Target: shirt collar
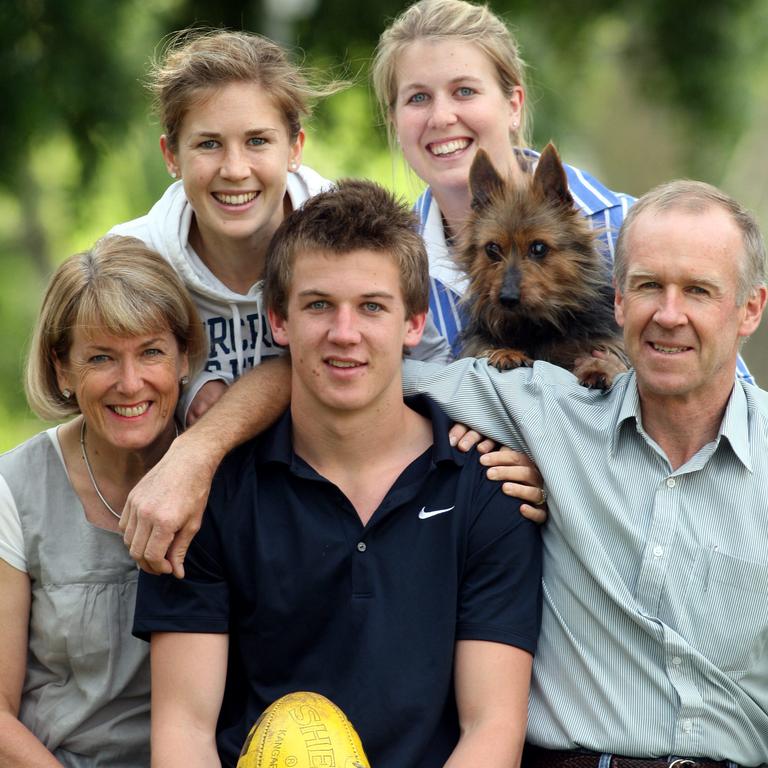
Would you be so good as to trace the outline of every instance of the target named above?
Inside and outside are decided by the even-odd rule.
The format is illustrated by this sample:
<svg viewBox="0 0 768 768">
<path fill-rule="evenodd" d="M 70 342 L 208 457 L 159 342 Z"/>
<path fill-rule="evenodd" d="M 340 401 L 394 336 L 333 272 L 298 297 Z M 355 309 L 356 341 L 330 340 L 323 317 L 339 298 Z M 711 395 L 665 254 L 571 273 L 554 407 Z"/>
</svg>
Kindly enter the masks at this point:
<svg viewBox="0 0 768 768">
<path fill-rule="evenodd" d="M 635 371 L 632 367 L 626 375 L 618 377 L 613 384 L 614 390 L 618 390 L 617 394 L 619 405 L 611 440 L 610 449 L 610 455 L 615 456 L 618 446 L 619 434 L 625 422 L 631 420 L 636 424 L 641 422 L 639 396 L 637 389 Z"/>
<path fill-rule="evenodd" d="M 730 397 L 718 432 L 717 441 L 722 437 L 726 438 L 734 453 L 748 471 L 752 472 L 752 463 L 749 444 L 749 422 L 747 398 L 740 382 L 736 381 Z M 639 396 L 635 370 L 631 368 L 627 375 L 619 378 L 614 386 L 624 386 L 624 393 L 620 397 L 620 404 L 611 441 L 611 456 L 616 453 L 620 430 L 625 422 L 631 419 L 637 424 L 642 424 Z"/>
<path fill-rule="evenodd" d="M 718 440 L 721 436 L 727 439 L 734 453 L 748 471 L 753 472 L 752 460 L 749 442 L 749 412 L 746 394 L 741 382 L 736 380 L 725 411 L 718 435 Z"/>
<path fill-rule="evenodd" d="M 423 394 L 404 398 L 407 405 L 431 421 L 433 432 L 432 463 L 437 464 L 443 461 L 450 461 L 461 467 L 470 455 L 450 446 L 447 434 L 453 423 L 436 404 Z M 258 442 L 255 458 L 258 465 L 275 462 L 284 464 L 294 470 L 299 466 L 296 462 L 304 463 L 294 454 L 292 442 L 292 421 L 289 408 L 273 426 L 262 435 Z"/>
<path fill-rule="evenodd" d="M 407 405 L 431 421 L 433 432 L 432 458 L 434 465 L 444 461 L 450 461 L 459 466 L 464 465 L 470 454 L 463 452 L 456 448 L 451 447 L 448 438 L 448 433 L 454 422 L 449 419 L 439 406 L 426 396 L 421 395 L 404 398 Z"/>
<path fill-rule="evenodd" d="M 264 464 L 273 462 L 282 463 L 290 466 L 293 458 L 292 433 L 292 421 L 289 407 L 273 426 L 257 438 L 256 464 Z"/>
</svg>

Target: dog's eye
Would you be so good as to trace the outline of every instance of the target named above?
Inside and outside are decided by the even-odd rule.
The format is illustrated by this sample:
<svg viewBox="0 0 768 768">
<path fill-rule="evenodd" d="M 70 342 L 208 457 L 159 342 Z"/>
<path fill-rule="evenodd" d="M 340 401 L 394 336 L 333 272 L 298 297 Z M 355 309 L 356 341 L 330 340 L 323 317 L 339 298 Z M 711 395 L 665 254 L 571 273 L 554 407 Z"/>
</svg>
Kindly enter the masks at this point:
<svg viewBox="0 0 768 768">
<path fill-rule="evenodd" d="M 503 257 L 503 253 L 502 249 L 500 245 L 494 242 L 490 242 L 485 245 L 485 251 L 488 257 L 493 261 L 501 261 Z"/>
<path fill-rule="evenodd" d="M 541 259 L 547 254 L 549 250 L 549 246 L 545 243 L 541 241 L 535 241 L 530 244 L 529 249 L 529 257 L 533 259 Z"/>
</svg>

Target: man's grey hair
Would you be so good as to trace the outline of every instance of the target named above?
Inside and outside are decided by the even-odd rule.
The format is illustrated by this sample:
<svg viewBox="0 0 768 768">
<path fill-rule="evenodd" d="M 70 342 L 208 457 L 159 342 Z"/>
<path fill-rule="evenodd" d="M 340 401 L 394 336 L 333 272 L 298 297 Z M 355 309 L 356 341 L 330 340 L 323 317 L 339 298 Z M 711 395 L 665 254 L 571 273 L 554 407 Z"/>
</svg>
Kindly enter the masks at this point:
<svg viewBox="0 0 768 768">
<path fill-rule="evenodd" d="M 615 284 L 623 293 L 627 276 L 627 260 L 626 243 L 630 229 L 637 218 L 649 210 L 666 211 L 677 208 L 692 213 L 700 213 L 713 206 L 718 206 L 728 213 L 741 232 L 744 246 L 744 253 L 737 286 L 736 302 L 738 306 L 743 305 L 754 290 L 766 284 L 766 249 L 764 240 L 754 215 L 734 199 L 717 188 L 704 182 L 688 180 L 675 180 L 656 187 L 644 195 L 632 206 L 621 227 L 616 244 L 613 269 Z"/>
</svg>

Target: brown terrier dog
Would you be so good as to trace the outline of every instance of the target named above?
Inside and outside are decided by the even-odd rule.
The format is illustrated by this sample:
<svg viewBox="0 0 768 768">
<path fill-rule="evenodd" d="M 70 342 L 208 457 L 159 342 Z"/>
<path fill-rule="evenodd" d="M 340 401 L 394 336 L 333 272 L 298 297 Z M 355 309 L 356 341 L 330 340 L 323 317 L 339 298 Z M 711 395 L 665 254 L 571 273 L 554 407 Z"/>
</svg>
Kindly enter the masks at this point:
<svg viewBox="0 0 768 768">
<path fill-rule="evenodd" d="M 462 355 L 488 357 L 489 363 L 502 370 L 532 364 L 535 359 L 545 360 L 573 371 L 583 385 L 595 388 L 609 388 L 615 373 L 623 368 L 613 359 L 591 357 L 593 349 L 614 354 L 625 364 L 621 332 L 614 319 L 613 304 L 614 293 L 606 263 L 597 250 L 595 234 L 582 214 L 574 206 L 563 167 L 554 146 L 549 143 L 542 153 L 530 182 L 517 186 L 502 179 L 483 150 L 478 150 L 470 170 L 473 214 L 462 237 L 456 261 L 469 277 L 466 300 L 470 321 L 464 332 Z"/>
</svg>

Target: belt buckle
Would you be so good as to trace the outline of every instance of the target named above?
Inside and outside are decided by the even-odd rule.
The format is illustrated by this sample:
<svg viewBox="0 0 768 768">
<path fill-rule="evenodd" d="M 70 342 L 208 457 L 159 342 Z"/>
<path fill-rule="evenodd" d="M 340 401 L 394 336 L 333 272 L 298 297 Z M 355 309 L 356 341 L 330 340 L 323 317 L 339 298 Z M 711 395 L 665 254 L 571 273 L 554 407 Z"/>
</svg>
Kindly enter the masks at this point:
<svg viewBox="0 0 768 768">
<path fill-rule="evenodd" d="M 697 762 L 691 759 L 687 758 L 677 758 L 668 764 L 667 768 L 697 768 L 698 764 Z"/>
</svg>

